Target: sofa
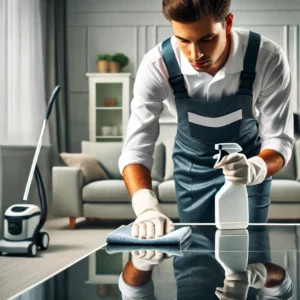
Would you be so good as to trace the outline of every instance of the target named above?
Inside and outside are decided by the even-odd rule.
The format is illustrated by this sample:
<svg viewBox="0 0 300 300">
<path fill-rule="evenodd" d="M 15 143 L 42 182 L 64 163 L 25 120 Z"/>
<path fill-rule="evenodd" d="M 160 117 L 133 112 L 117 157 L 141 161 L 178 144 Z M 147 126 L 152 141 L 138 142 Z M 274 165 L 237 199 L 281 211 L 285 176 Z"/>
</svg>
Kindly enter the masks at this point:
<svg viewBox="0 0 300 300">
<path fill-rule="evenodd" d="M 81 146 L 82 153 L 87 153 L 98 160 L 109 176 L 109 179 L 94 181 L 85 185 L 81 169 L 76 167 L 62 166 L 53 166 L 52 179 L 53 196 L 52 203 L 52 209 L 54 216 L 61 217 L 69 217 L 70 223 L 70 228 L 75 229 L 76 218 L 80 217 L 101 219 L 108 220 L 134 220 L 135 216 L 131 204 L 131 199 L 118 168 L 118 160 L 122 150 L 122 142 L 104 142 L 98 143 L 86 141 L 82 141 Z M 296 134 L 292 157 L 286 167 L 281 170 L 273 176 L 271 191 L 271 204 L 269 210 L 269 220 L 274 219 L 300 219 L 300 138 Z M 160 203 L 161 211 L 173 220 L 178 220 L 178 215 L 176 202 L 175 187 L 173 176 L 173 165 L 172 156 L 174 144 L 174 138 L 170 140 L 156 143 L 153 156 L 154 160 L 153 166 L 151 171 L 152 179 L 152 187 L 158 198 Z"/>
</svg>

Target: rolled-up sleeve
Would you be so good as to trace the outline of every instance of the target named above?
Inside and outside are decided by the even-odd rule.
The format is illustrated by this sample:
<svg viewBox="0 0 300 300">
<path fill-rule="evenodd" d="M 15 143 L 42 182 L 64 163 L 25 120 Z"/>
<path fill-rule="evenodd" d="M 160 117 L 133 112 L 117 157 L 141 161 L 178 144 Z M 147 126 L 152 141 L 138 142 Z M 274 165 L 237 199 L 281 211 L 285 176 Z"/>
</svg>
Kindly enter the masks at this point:
<svg viewBox="0 0 300 300">
<path fill-rule="evenodd" d="M 261 150 L 268 149 L 272 149 L 280 153 L 284 159 L 284 166 L 287 164 L 291 157 L 294 137 L 293 116 L 291 101 L 291 89 L 292 81 L 290 68 L 286 56 L 283 51 L 279 51 L 268 68 L 262 84 L 262 90 L 256 103 L 256 107 L 259 112 L 259 118 L 258 116 L 260 135 L 262 138 L 262 145 Z"/>
<path fill-rule="evenodd" d="M 153 163 L 153 153 L 155 144 L 159 136 L 159 118 L 164 106 L 163 102 L 167 97 L 166 87 L 161 75 L 153 63 L 147 61 L 145 57 L 144 57 L 137 72 L 133 91 L 133 98 L 131 104 L 131 113 L 127 127 L 127 131 L 123 146 L 122 152 L 118 162 L 120 172 L 123 176 L 123 171 L 125 167 L 131 164 L 141 164 L 148 168 L 151 171 Z"/>
<path fill-rule="evenodd" d="M 121 291 L 123 300 L 152 300 L 156 300 L 155 296 L 154 295 L 154 287 L 153 282 L 151 279 L 149 282 L 142 286 L 131 286 L 125 282 L 123 277 L 123 273 L 120 274 L 118 283 L 119 287 L 120 292 Z"/>
</svg>

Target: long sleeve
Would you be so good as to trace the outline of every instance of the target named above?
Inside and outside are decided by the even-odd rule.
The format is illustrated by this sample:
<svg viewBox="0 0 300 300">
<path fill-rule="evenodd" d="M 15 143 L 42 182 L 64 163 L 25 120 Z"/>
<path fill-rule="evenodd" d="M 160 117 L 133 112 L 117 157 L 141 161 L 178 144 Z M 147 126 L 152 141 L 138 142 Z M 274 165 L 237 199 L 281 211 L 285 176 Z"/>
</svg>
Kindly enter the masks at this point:
<svg viewBox="0 0 300 300">
<path fill-rule="evenodd" d="M 150 281 L 146 284 L 142 286 L 137 287 L 131 286 L 126 283 L 123 278 L 123 273 L 120 274 L 118 285 L 120 290 L 122 294 L 122 299 L 125 300 L 156 300 L 155 296 L 154 295 L 154 287 L 152 279 L 151 281 Z"/>
<path fill-rule="evenodd" d="M 163 101 L 168 97 L 166 87 L 163 79 L 161 75 L 155 67 L 153 63 L 149 62 L 145 57 L 140 65 L 136 76 L 133 93 L 134 95 L 131 105 L 131 114 L 127 128 L 127 132 L 119 162 L 119 169 L 121 174 L 123 175 L 123 170 L 127 165 L 134 164 L 142 164 L 150 170 L 152 169 L 153 161 L 153 156 L 154 147 L 159 135 L 159 118 L 163 108 Z"/>
<path fill-rule="evenodd" d="M 262 83 L 262 90 L 256 103 L 256 107 L 260 113 L 258 118 L 259 124 L 260 134 L 263 140 L 261 150 L 266 149 L 272 149 L 280 153 L 283 157 L 286 165 L 291 157 L 293 142 L 293 116 L 291 104 L 291 88 L 292 82 L 290 68 L 286 56 L 283 51 L 279 51 L 278 55 L 272 61 L 272 66 L 269 66 Z"/>
</svg>

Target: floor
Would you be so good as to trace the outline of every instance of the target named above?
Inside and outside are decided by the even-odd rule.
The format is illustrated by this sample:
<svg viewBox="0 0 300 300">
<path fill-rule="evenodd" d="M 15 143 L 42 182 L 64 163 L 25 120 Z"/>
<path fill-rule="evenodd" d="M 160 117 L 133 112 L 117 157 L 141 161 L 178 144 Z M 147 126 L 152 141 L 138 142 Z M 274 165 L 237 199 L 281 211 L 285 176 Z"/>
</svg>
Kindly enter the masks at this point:
<svg viewBox="0 0 300 300">
<path fill-rule="evenodd" d="M 50 236 L 50 247 L 45 251 L 39 251 L 36 257 L 26 257 L 18 255 L 12 255 L 0 257 L 0 299 L 7 299 L 29 287 L 56 273 L 77 261 L 87 256 L 92 252 L 100 248 L 105 242 L 106 235 L 119 224 L 114 223 L 106 224 L 85 222 L 85 219 L 78 219 L 76 230 L 69 230 L 69 225 L 67 217 L 62 219 L 54 219 L 47 221 L 44 229 Z"/>
</svg>

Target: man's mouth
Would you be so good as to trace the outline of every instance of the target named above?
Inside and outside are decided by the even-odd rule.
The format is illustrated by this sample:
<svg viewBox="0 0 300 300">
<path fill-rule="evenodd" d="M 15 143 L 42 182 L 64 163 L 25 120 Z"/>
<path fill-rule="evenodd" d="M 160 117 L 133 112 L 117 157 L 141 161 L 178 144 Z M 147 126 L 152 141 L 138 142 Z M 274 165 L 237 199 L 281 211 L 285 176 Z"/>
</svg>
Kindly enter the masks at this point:
<svg viewBox="0 0 300 300">
<path fill-rule="evenodd" d="M 196 67 L 201 67 L 205 65 L 208 61 L 209 60 L 204 60 L 206 61 L 201 61 L 193 63 L 191 64 Z"/>
</svg>

